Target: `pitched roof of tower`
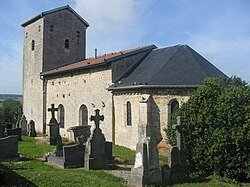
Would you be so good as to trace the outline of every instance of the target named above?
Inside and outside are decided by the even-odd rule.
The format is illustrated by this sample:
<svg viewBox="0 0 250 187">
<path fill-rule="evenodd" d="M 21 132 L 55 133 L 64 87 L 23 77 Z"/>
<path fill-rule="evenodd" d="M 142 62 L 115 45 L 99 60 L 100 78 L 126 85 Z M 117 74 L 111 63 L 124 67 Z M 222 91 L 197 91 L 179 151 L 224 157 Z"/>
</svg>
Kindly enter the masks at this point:
<svg viewBox="0 0 250 187">
<path fill-rule="evenodd" d="M 30 24 L 43 17 L 48 14 L 54 13 L 58 11 L 64 10 L 68 10 L 72 12 L 77 18 L 78 16 L 78 19 L 82 21 L 86 26 L 87 28 L 89 25 L 89 23 L 85 20 L 77 13 L 68 5 L 66 5 L 64 6 L 50 10 L 43 12 L 32 18 L 21 25 L 23 27 L 25 27 Z"/>
<path fill-rule="evenodd" d="M 197 87 L 203 84 L 204 80 L 209 77 L 213 77 L 222 75 L 226 75 L 223 73 L 203 57 L 187 45 L 176 45 L 168 47 L 156 49 L 152 50 L 142 62 L 128 74 L 126 76 L 122 77 L 109 88 L 110 90 L 127 89 L 145 88 L 160 87 Z"/>
<path fill-rule="evenodd" d="M 80 69 L 96 67 L 100 65 L 109 64 L 114 61 L 117 60 L 122 59 L 129 56 L 146 51 L 149 51 L 154 49 L 157 47 L 154 45 L 150 45 L 146 46 L 143 46 L 127 50 L 120 51 L 107 54 L 82 60 L 79 60 L 75 62 L 70 62 L 57 68 L 44 72 L 41 73 L 42 76 L 57 74 L 73 71 Z"/>
</svg>

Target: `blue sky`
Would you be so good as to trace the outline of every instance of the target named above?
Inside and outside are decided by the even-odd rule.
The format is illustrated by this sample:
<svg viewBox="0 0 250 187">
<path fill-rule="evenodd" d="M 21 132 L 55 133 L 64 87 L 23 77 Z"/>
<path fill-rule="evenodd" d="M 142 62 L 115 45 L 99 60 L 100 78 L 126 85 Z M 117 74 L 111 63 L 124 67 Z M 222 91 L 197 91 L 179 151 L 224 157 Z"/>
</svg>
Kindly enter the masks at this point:
<svg viewBox="0 0 250 187">
<path fill-rule="evenodd" d="M 162 47 L 178 44 L 187 44 L 206 58 L 221 70 L 229 76 L 235 75 L 240 77 L 244 80 L 250 82 L 250 0 L 244 0 L 172 0 L 0 0 L 0 76 L 0 93 L 22 93 L 22 62 L 23 40 L 23 29 L 20 25 L 34 16 L 44 11 L 68 4 L 80 14 L 83 18 L 89 22 L 90 26 L 87 30 L 87 57 L 94 56 L 94 49 L 97 48 L 99 54 L 101 54 L 133 48 L 144 45 L 153 44 Z"/>
</svg>

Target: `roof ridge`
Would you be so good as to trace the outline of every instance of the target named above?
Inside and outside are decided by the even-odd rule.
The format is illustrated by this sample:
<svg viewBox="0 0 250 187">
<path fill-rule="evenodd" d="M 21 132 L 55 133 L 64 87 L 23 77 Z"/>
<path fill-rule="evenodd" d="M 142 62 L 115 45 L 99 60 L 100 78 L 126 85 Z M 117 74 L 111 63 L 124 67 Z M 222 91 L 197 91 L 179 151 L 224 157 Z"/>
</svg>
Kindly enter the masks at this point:
<svg viewBox="0 0 250 187">
<path fill-rule="evenodd" d="M 86 25 L 87 28 L 89 25 L 89 23 L 85 20 L 73 9 L 67 4 L 68 5 L 66 5 L 59 7 L 55 8 L 45 11 L 44 11 L 30 19 L 22 24 L 20 25 L 23 27 L 25 27 L 30 24 L 46 15 L 52 13 L 56 12 L 61 10 L 68 9 L 79 19 Z"/>
</svg>

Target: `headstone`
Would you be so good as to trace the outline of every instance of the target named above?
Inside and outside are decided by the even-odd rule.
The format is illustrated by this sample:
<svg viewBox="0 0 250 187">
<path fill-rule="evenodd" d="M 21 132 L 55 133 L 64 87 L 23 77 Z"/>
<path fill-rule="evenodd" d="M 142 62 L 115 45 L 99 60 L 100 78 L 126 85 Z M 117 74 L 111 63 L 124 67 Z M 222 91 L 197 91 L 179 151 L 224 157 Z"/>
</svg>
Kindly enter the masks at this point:
<svg viewBox="0 0 250 187">
<path fill-rule="evenodd" d="M 18 137 L 19 142 L 21 139 L 22 141 L 21 136 L 21 128 L 14 128 L 12 129 L 6 129 L 6 136 L 8 136 L 17 135 Z"/>
<path fill-rule="evenodd" d="M 78 143 L 74 145 L 63 146 L 62 149 L 63 150 L 56 150 L 48 155 L 47 158 L 48 162 L 63 168 L 74 168 L 83 167 L 84 165 L 84 152 L 83 145 Z M 80 139 L 79 141 L 81 141 Z"/>
<path fill-rule="evenodd" d="M 177 183 L 184 182 L 187 178 L 188 166 L 185 155 L 182 148 L 182 140 L 183 142 L 182 133 L 182 129 L 184 126 L 181 122 L 181 120 L 179 116 L 177 119 L 177 123 L 174 128 L 176 130 L 176 134 L 177 146 L 173 146 L 170 150 L 168 158 L 168 166 L 163 167 L 163 183 L 166 185 L 171 185 Z"/>
<path fill-rule="evenodd" d="M 140 101 L 139 110 L 139 118 L 138 135 L 139 140 L 136 147 L 136 151 L 135 162 L 134 166 L 131 171 L 130 177 L 130 181 L 132 185 L 138 186 L 149 185 L 158 185 L 162 183 L 162 177 L 161 170 L 159 166 L 159 160 L 158 156 L 157 145 L 162 139 L 161 135 L 160 130 L 152 124 L 150 120 L 151 112 L 150 113 L 151 106 L 151 102 L 150 95 L 144 95 Z"/>
<path fill-rule="evenodd" d="M 35 128 L 35 122 L 32 120 L 31 119 L 28 125 L 28 136 L 32 137 L 36 137 L 37 134 Z"/>
<path fill-rule="evenodd" d="M 1 125 L 0 126 L 0 138 L 4 137 L 5 130 L 5 126 Z"/>
<path fill-rule="evenodd" d="M 109 163 L 113 163 L 114 159 L 112 155 L 112 142 L 106 141 L 105 144 L 105 153 L 108 158 L 108 161 Z"/>
<path fill-rule="evenodd" d="M 21 134 L 24 135 L 28 135 L 28 128 L 27 121 L 25 115 L 22 115 L 21 119 L 20 119 L 18 127 L 22 128 L 21 129 Z"/>
<path fill-rule="evenodd" d="M 9 136 L 2 138 L 0 138 L 0 162 L 3 161 L 7 161 L 18 160 L 19 156 L 18 149 L 18 136 L 14 135 L 15 136 Z"/>
<path fill-rule="evenodd" d="M 55 112 L 58 111 L 58 108 L 55 108 L 54 104 L 51 104 L 51 108 L 48 109 L 49 112 L 51 112 L 52 117 L 48 125 L 49 127 L 49 144 L 52 145 L 56 145 L 57 143 L 57 137 L 58 137 L 60 133 L 59 132 L 59 124 L 56 119 L 55 116 Z"/>
<path fill-rule="evenodd" d="M 84 125 L 86 126 L 74 126 L 67 129 L 67 130 L 69 133 L 69 141 L 72 142 L 77 142 L 77 138 L 81 136 L 85 137 L 85 142 L 87 139 L 91 134 L 90 127 L 92 126 L 88 125 Z"/>
<path fill-rule="evenodd" d="M 88 169 L 103 169 L 107 168 L 108 162 L 108 157 L 106 156 L 105 149 L 105 139 L 104 134 L 103 134 L 101 129 L 100 128 L 100 121 L 102 121 L 104 120 L 104 116 L 102 115 L 100 116 L 99 114 L 100 110 L 98 109 L 95 110 L 96 115 L 95 116 L 91 116 L 90 120 L 95 122 L 95 124 L 96 128 L 94 130 L 92 135 L 91 136 L 87 141 L 85 146 L 84 167 Z"/>
<path fill-rule="evenodd" d="M 0 186 L 4 186 L 6 182 L 5 181 L 5 171 L 4 170 L 0 168 Z"/>
</svg>

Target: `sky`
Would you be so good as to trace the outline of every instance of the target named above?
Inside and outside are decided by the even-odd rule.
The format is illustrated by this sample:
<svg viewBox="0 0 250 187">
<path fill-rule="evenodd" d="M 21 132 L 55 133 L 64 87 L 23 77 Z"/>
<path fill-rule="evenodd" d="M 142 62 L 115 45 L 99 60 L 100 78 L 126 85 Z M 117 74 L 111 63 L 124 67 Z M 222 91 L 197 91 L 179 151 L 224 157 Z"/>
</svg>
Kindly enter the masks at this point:
<svg viewBox="0 0 250 187">
<path fill-rule="evenodd" d="M 0 0 L 0 93 L 22 94 L 22 76 L 23 30 L 21 24 L 42 12 L 68 4 L 91 25 L 87 30 L 87 57 L 94 56 L 94 49 L 97 48 L 99 55 L 112 52 L 129 49 L 145 45 L 154 44 L 160 48 L 178 44 L 186 44 L 202 55 L 228 76 L 237 76 L 250 83 L 250 0 L 244 0 L 153 0 Z"/>
</svg>

